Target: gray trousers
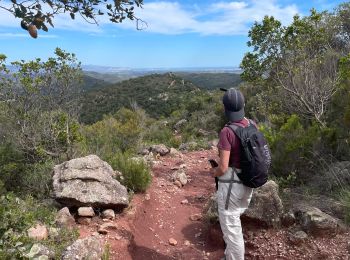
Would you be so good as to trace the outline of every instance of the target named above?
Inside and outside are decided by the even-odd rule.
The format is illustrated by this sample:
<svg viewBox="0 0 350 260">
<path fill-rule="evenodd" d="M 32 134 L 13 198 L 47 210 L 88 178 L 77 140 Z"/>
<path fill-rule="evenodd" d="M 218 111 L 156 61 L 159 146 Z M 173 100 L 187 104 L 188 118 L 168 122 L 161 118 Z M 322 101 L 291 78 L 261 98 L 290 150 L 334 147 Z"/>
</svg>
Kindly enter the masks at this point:
<svg viewBox="0 0 350 260">
<path fill-rule="evenodd" d="M 229 183 L 219 182 L 217 194 L 218 209 L 220 225 L 223 233 L 223 237 L 226 244 L 225 254 L 226 260 L 243 260 L 245 251 L 244 244 L 242 229 L 241 224 L 240 217 L 248 207 L 252 196 L 253 189 L 246 186 L 242 184 L 237 183 L 233 183 L 228 206 L 228 210 L 225 210 L 225 205 L 228 191 L 229 187 Z M 232 168 L 229 168 L 226 173 L 218 178 L 222 180 L 227 180 L 231 179 L 233 173 L 234 175 L 235 180 L 240 180 L 234 172 Z M 239 168 L 234 171 L 240 172 Z"/>
</svg>

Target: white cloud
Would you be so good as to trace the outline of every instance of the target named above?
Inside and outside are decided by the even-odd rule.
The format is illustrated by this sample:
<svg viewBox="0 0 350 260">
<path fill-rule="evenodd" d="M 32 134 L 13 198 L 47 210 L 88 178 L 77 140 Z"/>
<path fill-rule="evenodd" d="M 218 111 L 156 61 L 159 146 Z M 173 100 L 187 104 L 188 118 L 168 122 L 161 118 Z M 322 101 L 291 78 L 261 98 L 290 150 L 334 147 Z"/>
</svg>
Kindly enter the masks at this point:
<svg viewBox="0 0 350 260">
<path fill-rule="evenodd" d="M 294 15 L 298 13 L 298 8 L 294 5 L 281 6 L 274 0 L 249 0 L 251 1 L 220 2 L 212 4 L 200 12 L 196 11 L 186 10 L 180 4 L 165 2 L 145 4 L 143 11 L 138 15 L 149 24 L 147 31 L 158 33 L 173 34 L 177 34 L 189 32 L 198 33 L 204 35 L 237 35 L 246 34 L 250 27 L 254 21 L 261 21 L 265 15 L 271 15 L 280 20 L 285 24 L 290 23 Z"/>
<path fill-rule="evenodd" d="M 291 23 L 293 15 L 299 13 L 296 4 L 280 6 L 277 0 L 244 0 L 246 1 L 217 2 L 210 5 L 204 6 L 198 4 L 191 6 L 175 2 L 146 2 L 142 9 L 136 9 L 136 16 L 147 22 L 148 26 L 144 31 L 148 32 L 164 34 L 175 34 L 196 33 L 202 35 L 246 35 L 249 29 L 254 21 L 261 21 L 265 15 L 271 15 L 280 20 L 285 24 Z M 82 18 L 78 17 L 73 21 L 67 14 L 56 16 L 54 22 L 55 28 L 65 30 L 71 30 L 95 33 L 102 36 L 109 29 L 105 26 L 110 25 L 107 17 L 101 17 L 99 21 L 100 26 L 92 25 L 85 22 Z M 5 16 L 3 11 L 0 11 L 0 27 L 8 26 L 12 27 L 19 26 L 19 20 L 14 21 L 15 19 L 7 14 Z M 135 22 L 129 21 L 125 21 L 124 23 L 115 25 L 115 27 L 135 30 L 136 26 Z"/>
</svg>

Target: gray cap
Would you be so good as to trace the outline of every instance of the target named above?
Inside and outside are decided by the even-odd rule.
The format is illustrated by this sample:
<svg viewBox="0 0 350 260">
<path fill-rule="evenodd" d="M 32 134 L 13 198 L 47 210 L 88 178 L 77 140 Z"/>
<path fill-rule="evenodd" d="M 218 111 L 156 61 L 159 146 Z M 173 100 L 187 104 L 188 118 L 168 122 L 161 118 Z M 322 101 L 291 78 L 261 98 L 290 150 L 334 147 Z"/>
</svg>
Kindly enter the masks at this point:
<svg viewBox="0 0 350 260">
<path fill-rule="evenodd" d="M 223 97 L 223 102 L 225 109 L 225 114 L 229 121 L 231 122 L 235 122 L 239 121 L 243 119 L 245 115 L 244 109 L 245 103 L 243 94 L 238 90 L 234 88 L 227 89 Z"/>
</svg>

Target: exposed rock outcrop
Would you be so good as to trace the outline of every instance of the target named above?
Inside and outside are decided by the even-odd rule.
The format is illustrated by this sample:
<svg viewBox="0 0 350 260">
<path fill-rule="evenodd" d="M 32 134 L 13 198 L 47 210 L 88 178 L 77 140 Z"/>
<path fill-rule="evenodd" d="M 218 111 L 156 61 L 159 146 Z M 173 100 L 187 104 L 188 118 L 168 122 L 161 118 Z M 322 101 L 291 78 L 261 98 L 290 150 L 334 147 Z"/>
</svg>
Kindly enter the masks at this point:
<svg viewBox="0 0 350 260">
<path fill-rule="evenodd" d="M 252 198 L 250 204 L 248 208 L 243 215 L 243 217 L 251 221 L 260 223 L 266 226 L 276 226 L 280 225 L 281 219 L 283 212 L 283 206 L 282 201 L 279 196 L 278 191 L 279 189 L 278 184 L 271 180 L 261 187 L 254 190 Z"/>
<path fill-rule="evenodd" d="M 120 208 L 125 207 L 129 204 L 127 189 L 114 178 L 117 174 L 113 170 L 109 164 L 103 161 L 97 155 L 90 155 L 85 157 L 71 160 L 63 163 L 54 167 L 53 185 L 54 195 L 55 199 L 64 205 L 70 207 L 74 206 L 77 207 L 90 206 L 100 208 Z"/>
<path fill-rule="evenodd" d="M 283 213 L 283 207 L 282 202 L 278 194 L 278 185 L 273 181 L 268 181 L 265 185 L 259 188 L 254 190 L 251 202 L 248 209 L 246 211 L 242 216 L 242 221 L 257 224 L 268 227 L 272 226 L 276 226 L 280 224 Z M 216 198 L 216 194 L 210 198 L 207 208 L 206 218 L 212 223 L 218 222 L 218 210 Z"/>
<path fill-rule="evenodd" d="M 86 237 L 88 238 L 80 239 L 76 240 L 71 246 L 67 247 L 62 256 L 62 260 L 81 260 L 85 259 L 94 260 L 100 260 L 102 256 L 103 252 L 103 246 L 99 238 L 97 237 Z"/>
<path fill-rule="evenodd" d="M 334 235 L 340 232 L 344 231 L 345 227 L 340 220 L 329 215 L 323 212 L 319 209 L 314 207 L 306 206 L 299 206 L 295 208 L 294 213 L 296 217 L 297 223 L 299 223 L 304 231 L 310 234 L 317 236 L 329 236 Z"/>
</svg>

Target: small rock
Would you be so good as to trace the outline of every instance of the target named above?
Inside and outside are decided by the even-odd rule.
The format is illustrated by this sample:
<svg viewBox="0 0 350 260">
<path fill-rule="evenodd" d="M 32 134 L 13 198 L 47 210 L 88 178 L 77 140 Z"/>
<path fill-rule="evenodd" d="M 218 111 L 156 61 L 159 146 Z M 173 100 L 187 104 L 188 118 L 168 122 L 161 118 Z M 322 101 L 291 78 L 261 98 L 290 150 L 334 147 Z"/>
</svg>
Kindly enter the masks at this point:
<svg viewBox="0 0 350 260">
<path fill-rule="evenodd" d="M 150 147 L 150 151 L 156 154 L 159 154 L 160 156 L 164 156 L 170 152 L 169 148 L 167 148 L 164 144 L 161 144 L 157 145 L 153 145 Z"/>
<path fill-rule="evenodd" d="M 180 181 L 176 180 L 174 183 L 178 188 L 182 188 L 182 185 Z"/>
<path fill-rule="evenodd" d="M 187 199 L 185 199 L 181 201 L 181 204 L 188 204 L 189 203 Z"/>
<path fill-rule="evenodd" d="M 184 243 L 185 246 L 190 246 L 191 242 L 190 244 L 190 241 L 186 240 Z"/>
<path fill-rule="evenodd" d="M 100 225 L 98 229 L 98 233 L 103 234 L 107 234 L 109 230 L 113 230 L 111 229 L 117 230 L 118 228 L 118 226 L 116 224 L 109 222 L 105 223 L 104 223 Z"/>
<path fill-rule="evenodd" d="M 57 228 L 51 227 L 50 226 L 48 231 L 49 233 L 49 237 L 51 238 L 55 238 L 59 236 L 59 229 Z"/>
<path fill-rule="evenodd" d="M 73 228 L 75 225 L 75 220 L 73 216 L 71 215 L 69 210 L 68 207 L 64 207 L 56 213 L 55 222 L 59 227 Z"/>
<path fill-rule="evenodd" d="M 293 212 L 288 212 L 284 214 L 283 215 L 281 221 L 282 219 L 282 225 L 286 227 L 292 226 L 296 221 L 296 220 L 295 216 Z"/>
<path fill-rule="evenodd" d="M 145 196 L 145 200 L 148 201 L 151 199 L 150 196 L 150 194 L 146 193 Z"/>
<path fill-rule="evenodd" d="M 105 223 L 102 223 L 104 224 L 100 225 L 101 228 L 106 229 L 118 229 L 118 227 L 115 223 L 109 222 Z"/>
<path fill-rule="evenodd" d="M 294 245 L 299 245 L 307 239 L 308 235 L 303 231 L 299 230 L 300 231 L 292 232 L 288 233 L 288 238 L 290 242 Z"/>
<path fill-rule="evenodd" d="M 111 219 L 112 221 L 115 217 L 115 213 L 114 210 L 110 209 L 107 209 L 103 211 L 102 214 L 102 218 L 107 219 Z"/>
<path fill-rule="evenodd" d="M 169 244 L 175 246 L 177 245 L 177 241 L 175 239 L 171 238 L 169 240 Z"/>
<path fill-rule="evenodd" d="M 150 153 L 149 149 L 145 148 L 143 148 L 139 153 L 144 156 L 144 155 L 148 155 Z"/>
<path fill-rule="evenodd" d="M 48 238 L 48 231 L 45 225 L 38 224 L 34 227 L 32 227 L 27 231 L 28 233 L 28 237 L 33 239 L 40 240 L 44 240 Z"/>
<path fill-rule="evenodd" d="M 179 181 L 182 185 L 183 186 L 187 184 L 188 180 L 187 176 L 184 170 L 182 169 L 180 169 L 178 170 L 172 174 L 172 179 L 175 183 L 175 181 Z"/>
<path fill-rule="evenodd" d="M 194 221 L 198 221 L 202 219 L 202 215 L 200 214 L 194 214 L 190 216 L 190 220 Z"/>
<path fill-rule="evenodd" d="M 182 155 L 182 153 L 174 148 L 170 148 L 170 153 L 169 153 L 171 157 L 181 157 Z"/>
<path fill-rule="evenodd" d="M 77 220 L 78 223 L 82 225 L 87 225 L 91 224 L 92 220 L 90 217 L 78 217 Z"/>
<path fill-rule="evenodd" d="M 29 253 L 24 256 L 28 257 L 30 259 L 41 259 L 39 260 L 46 259 L 54 259 L 55 253 L 53 252 L 45 246 L 40 244 L 34 244 L 31 248 Z"/>
<path fill-rule="evenodd" d="M 82 207 L 78 208 L 78 215 L 82 217 L 94 217 L 95 215 L 95 213 L 92 207 Z"/>
</svg>

